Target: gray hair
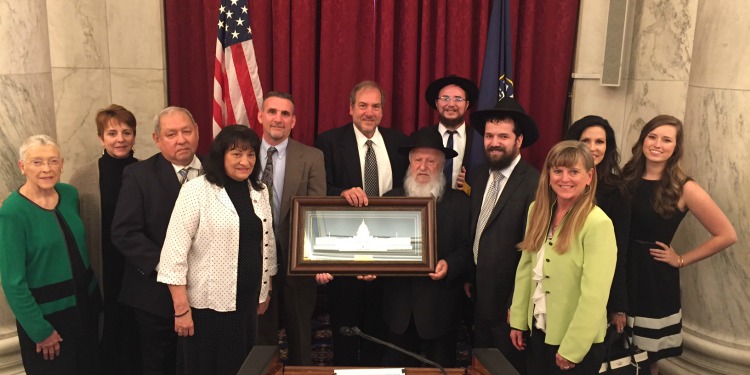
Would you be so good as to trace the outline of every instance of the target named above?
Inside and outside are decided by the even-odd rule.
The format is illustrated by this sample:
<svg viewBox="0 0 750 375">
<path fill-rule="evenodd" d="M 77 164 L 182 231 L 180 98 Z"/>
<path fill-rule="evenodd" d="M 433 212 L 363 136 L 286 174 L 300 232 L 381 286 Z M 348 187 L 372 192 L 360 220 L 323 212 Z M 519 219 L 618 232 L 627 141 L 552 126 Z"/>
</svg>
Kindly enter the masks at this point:
<svg viewBox="0 0 750 375">
<path fill-rule="evenodd" d="M 59 147 L 57 144 L 50 136 L 42 134 L 36 134 L 38 135 L 33 135 L 26 139 L 22 144 L 19 149 L 19 160 L 24 161 L 28 150 L 32 147 L 38 146 L 51 145 L 58 149 L 59 154 Z"/>
<path fill-rule="evenodd" d="M 160 121 L 162 117 L 176 112 L 182 113 L 186 115 L 190 120 L 193 125 L 197 125 L 191 113 L 187 109 L 180 107 L 174 106 L 170 106 L 163 109 L 155 116 L 153 120 L 154 124 L 154 130 L 155 134 L 160 135 Z"/>
</svg>

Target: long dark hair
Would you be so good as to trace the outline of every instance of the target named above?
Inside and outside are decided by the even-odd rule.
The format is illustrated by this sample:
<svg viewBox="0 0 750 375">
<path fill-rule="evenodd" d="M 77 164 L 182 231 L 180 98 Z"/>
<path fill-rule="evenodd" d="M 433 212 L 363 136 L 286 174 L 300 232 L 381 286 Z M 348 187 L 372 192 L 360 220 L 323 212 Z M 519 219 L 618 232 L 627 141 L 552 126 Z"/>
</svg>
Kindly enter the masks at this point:
<svg viewBox="0 0 750 375">
<path fill-rule="evenodd" d="M 651 200 L 652 206 L 656 213 L 665 218 L 672 216 L 678 209 L 677 205 L 684 185 L 690 179 L 683 170 L 680 163 L 683 153 L 683 126 L 681 121 L 673 116 L 665 115 L 658 115 L 645 124 L 638 139 L 632 147 L 632 157 L 623 168 L 623 180 L 632 193 L 646 171 L 646 158 L 643 152 L 643 144 L 647 135 L 660 126 L 668 125 L 676 128 L 675 148 L 673 154 L 667 161 L 659 181 L 654 190 Z"/>
<path fill-rule="evenodd" d="M 221 130 L 212 143 L 208 159 L 203 166 L 206 178 L 209 182 L 218 186 L 223 187 L 229 178 L 224 168 L 224 162 L 225 154 L 233 149 L 247 150 L 252 149 L 257 156 L 260 152 L 260 140 L 257 134 L 245 125 L 228 125 Z M 258 181 L 260 166 L 256 156 L 256 161 L 249 178 L 249 182 L 254 190 L 260 190 L 264 188 Z"/>
<path fill-rule="evenodd" d="M 620 155 L 617 147 L 614 130 L 606 119 L 598 116 L 590 115 L 582 118 L 573 123 L 566 133 L 565 140 L 580 140 L 582 134 L 587 128 L 595 126 L 601 127 L 605 131 L 606 137 L 606 149 L 601 162 L 596 167 L 598 179 L 598 189 L 605 191 L 618 190 L 624 197 L 627 193 L 626 185 L 622 181 L 622 171 L 619 165 L 620 161 Z"/>
</svg>

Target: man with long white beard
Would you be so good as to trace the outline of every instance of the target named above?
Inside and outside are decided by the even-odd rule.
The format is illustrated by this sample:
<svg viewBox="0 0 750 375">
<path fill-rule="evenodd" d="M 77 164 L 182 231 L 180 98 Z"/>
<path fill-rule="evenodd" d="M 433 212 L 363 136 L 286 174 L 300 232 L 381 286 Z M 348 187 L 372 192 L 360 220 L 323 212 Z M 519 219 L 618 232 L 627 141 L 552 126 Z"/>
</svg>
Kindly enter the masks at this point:
<svg viewBox="0 0 750 375">
<path fill-rule="evenodd" d="M 447 189 L 443 169 L 446 158 L 454 158 L 458 154 L 452 149 L 443 147 L 442 137 L 435 127 L 427 127 L 414 133 L 406 146 L 399 148 L 399 152 L 409 157 L 409 165 L 403 187 L 389 191 L 385 196 L 436 197 L 437 253 L 438 262 L 434 272 L 423 276 L 383 278 L 384 288 L 383 315 L 388 328 L 388 341 L 411 351 L 424 354 L 427 358 L 446 367 L 455 367 L 457 334 L 460 310 L 458 301 L 461 296 L 464 276 L 472 267 L 470 220 L 470 199 L 459 190 Z M 420 366 L 419 362 L 398 352 L 388 349 L 384 355 L 383 366 Z"/>
</svg>

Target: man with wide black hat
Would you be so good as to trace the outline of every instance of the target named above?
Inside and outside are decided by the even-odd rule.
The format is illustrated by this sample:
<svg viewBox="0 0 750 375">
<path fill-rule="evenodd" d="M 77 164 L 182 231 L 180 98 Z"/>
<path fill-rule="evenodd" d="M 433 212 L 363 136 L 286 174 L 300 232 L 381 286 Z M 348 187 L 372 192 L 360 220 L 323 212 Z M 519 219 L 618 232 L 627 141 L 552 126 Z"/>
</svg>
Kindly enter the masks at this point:
<svg viewBox="0 0 750 375">
<path fill-rule="evenodd" d="M 476 103 L 478 95 L 478 88 L 473 82 L 467 79 L 453 75 L 450 75 L 433 81 L 426 90 L 425 97 L 428 104 L 438 112 L 439 123 L 432 126 L 438 130 L 446 147 L 452 149 L 458 153 L 456 159 L 449 159 L 443 169 L 450 187 L 456 189 L 463 189 L 468 194 L 470 190 L 465 182 L 470 178 L 474 169 L 485 162 L 485 158 L 481 136 L 472 128 L 466 125 L 464 118 L 465 112 Z"/>
<path fill-rule="evenodd" d="M 399 152 L 408 157 L 410 162 L 402 188 L 389 191 L 385 196 L 436 197 L 437 253 L 438 262 L 434 272 L 423 276 L 382 278 L 384 285 L 383 315 L 388 328 L 388 341 L 414 352 L 424 352 L 427 358 L 446 367 L 455 367 L 457 334 L 461 308 L 458 302 L 462 292 L 462 286 L 467 272 L 472 268 L 470 220 L 470 199 L 458 190 L 448 189 L 442 172 L 445 161 L 458 155 L 454 150 L 444 147 L 439 133 L 433 126 L 418 130 L 412 135 L 406 145 L 399 148 Z M 393 350 L 387 349 L 382 365 L 404 367 L 420 367 L 420 362 Z"/>
<path fill-rule="evenodd" d="M 507 314 L 512 296 L 517 265 L 521 255 L 516 246 L 524 238 L 528 208 L 534 199 L 540 173 L 521 159 L 520 149 L 533 145 L 539 136 L 535 122 L 513 97 L 505 97 L 498 102 L 494 108 L 475 112 L 471 117 L 471 123 L 483 137 L 484 148 L 488 164 L 477 169 L 470 183 L 473 189 L 471 200 L 471 218 L 473 239 L 473 259 L 475 266 L 474 288 L 467 287 L 466 291 L 475 301 L 474 347 L 483 348 L 491 347 L 498 348 L 520 373 L 525 373 L 525 359 L 522 352 L 517 351 L 512 345 L 509 336 L 510 328 L 507 322 Z"/>
</svg>

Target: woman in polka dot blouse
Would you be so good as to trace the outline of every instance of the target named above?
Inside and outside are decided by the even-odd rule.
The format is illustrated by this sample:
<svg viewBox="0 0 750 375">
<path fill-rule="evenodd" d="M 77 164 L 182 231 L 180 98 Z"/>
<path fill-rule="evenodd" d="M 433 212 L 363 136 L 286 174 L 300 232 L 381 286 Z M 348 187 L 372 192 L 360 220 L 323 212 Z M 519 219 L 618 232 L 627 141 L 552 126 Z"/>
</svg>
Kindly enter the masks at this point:
<svg viewBox="0 0 750 375">
<path fill-rule="evenodd" d="M 258 180 L 259 164 L 255 161 L 261 142 L 254 131 L 241 125 L 232 125 L 224 128 L 215 138 L 207 161 L 204 165 L 205 175 L 191 180 L 183 185 L 171 216 L 158 268 L 158 281 L 169 285 L 175 311 L 175 330 L 179 337 L 180 353 L 179 372 L 195 374 L 236 374 L 257 339 L 257 315 L 265 312 L 270 301 L 271 277 L 276 274 L 276 251 L 268 189 Z"/>
</svg>

